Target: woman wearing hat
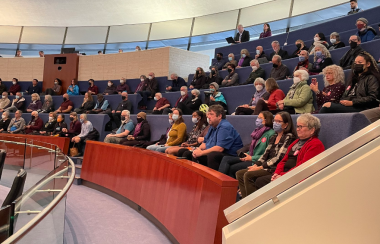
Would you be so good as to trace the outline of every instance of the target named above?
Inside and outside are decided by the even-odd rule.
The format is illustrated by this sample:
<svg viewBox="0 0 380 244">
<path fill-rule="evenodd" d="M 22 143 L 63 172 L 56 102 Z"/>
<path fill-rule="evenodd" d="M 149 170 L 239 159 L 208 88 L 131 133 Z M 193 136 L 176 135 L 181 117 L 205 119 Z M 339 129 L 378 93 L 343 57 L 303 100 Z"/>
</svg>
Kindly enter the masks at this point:
<svg viewBox="0 0 380 244">
<path fill-rule="evenodd" d="M 361 43 L 367 42 L 373 40 L 374 38 L 377 34 L 375 30 L 370 26 L 368 26 L 368 20 L 364 18 L 359 18 L 358 20 L 357 18 L 356 25 L 358 30 L 357 35 L 358 36 L 361 38 Z"/>
<path fill-rule="evenodd" d="M 219 85 L 215 82 L 214 82 L 210 84 L 210 88 L 209 92 L 205 92 L 205 103 L 209 106 L 213 105 L 218 104 L 223 106 L 223 108 L 227 109 L 227 103 L 222 93 L 218 91 L 219 89 Z"/>
<path fill-rule="evenodd" d="M 147 120 L 146 119 L 146 114 L 145 112 L 141 112 L 137 114 L 137 122 L 133 135 L 128 135 L 127 138 L 122 139 L 120 142 L 121 145 L 132 146 L 138 146 L 138 145 L 150 140 L 150 136 L 151 134 L 150 130 L 150 126 Z"/>
</svg>

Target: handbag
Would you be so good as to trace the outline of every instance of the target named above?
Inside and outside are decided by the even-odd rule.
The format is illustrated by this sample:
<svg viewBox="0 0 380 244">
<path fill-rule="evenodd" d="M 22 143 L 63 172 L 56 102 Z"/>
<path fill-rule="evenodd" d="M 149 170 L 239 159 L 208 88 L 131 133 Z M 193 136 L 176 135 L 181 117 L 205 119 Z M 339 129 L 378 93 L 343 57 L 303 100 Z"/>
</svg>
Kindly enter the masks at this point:
<svg viewBox="0 0 380 244">
<path fill-rule="evenodd" d="M 73 157 L 77 156 L 79 153 L 78 149 L 79 148 L 75 147 L 75 143 L 74 143 L 72 148 L 70 148 L 70 156 Z"/>
</svg>

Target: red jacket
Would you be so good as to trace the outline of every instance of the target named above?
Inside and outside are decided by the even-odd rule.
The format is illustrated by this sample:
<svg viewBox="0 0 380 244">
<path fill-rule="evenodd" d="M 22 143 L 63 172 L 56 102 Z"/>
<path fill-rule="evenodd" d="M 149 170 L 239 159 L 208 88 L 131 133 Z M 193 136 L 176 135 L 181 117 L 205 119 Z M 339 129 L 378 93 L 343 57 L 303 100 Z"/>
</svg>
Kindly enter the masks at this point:
<svg viewBox="0 0 380 244">
<path fill-rule="evenodd" d="M 285 164 L 286 163 L 288 159 L 288 155 L 291 149 L 299 140 L 299 139 L 296 140 L 289 146 L 287 151 L 283 159 L 278 164 L 276 169 L 274 173 L 282 176 L 307 161 L 321 153 L 325 150 L 323 143 L 316 137 L 312 137 L 303 145 L 301 149 L 297 158 L 297 162 L 295 167 L 291 168 L 288 172 L 283 172 Z"/>
<path fill-rule="evenodd" d="M 27 124 L 31 126 L 32 127 L 25 129 L 25 133 L 28 134 L 33 133 L 33 131 L 40 131 L 43 126 L 43 120 L 39 117 L 34 121 L 34 125 L 32 125 L 32 121 L 31 121 Z"/>
<path fill-rule="evenodd" d="M 276 104 L 279 101 L 284 99 L 285 97 L 285 96 L 284 92 L 280 89 L 277 89 L 270 93 L 270 95 L 268 99 L 268 106 L 269 110 L 275 110 L 277 109 Z"/>
<path fill-rule="evenodd" d="M 21 91 L 21 87 L 20 85 L 16 83 L 16 85 L 12 85 L 9 90 L 9 93 L 15 95 L 16 93 Z"/>
</svg>

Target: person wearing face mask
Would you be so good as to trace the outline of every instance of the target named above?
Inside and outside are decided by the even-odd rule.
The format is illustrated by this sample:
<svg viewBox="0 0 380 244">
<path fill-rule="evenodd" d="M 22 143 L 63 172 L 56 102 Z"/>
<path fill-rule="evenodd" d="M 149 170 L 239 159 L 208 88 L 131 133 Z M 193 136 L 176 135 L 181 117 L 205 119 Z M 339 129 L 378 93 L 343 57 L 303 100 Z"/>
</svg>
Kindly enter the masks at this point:
<svg viewBox="0 0 380 244">
<path fill-rule="evenodd" d="M 192 89 L 196 88 L 197 89 L 202 89 L 207 80 L 207 78 L 203 69 L 204 68 L 198 67 L 197 68 L 195 74 L 191 83 L 190 84 L 189 88 Z"/>
<path fill-rule="evenodd" d="M 70 113 L 74 106 L 73 102 L 69 99 L 69 95 L 66 93 L 61 97 L 63 97 L 63 101 L 59 108 L 54 112 L 61 113 Z"/>
<path fill-rule="evenodd" d="M 117 92 L 117 88 L 112 81 L 109 80 L 107 84 L 107 88 L 104 90 L 103 95 L 111 95 L 119 93 Z"/>
<path fill-rule="evenodd" d="M 93 109 L 94 109 L 95 105 L 95 101 L 94 103 L 93 98 L 90 92 L 86 92 L 84 96 L 84 97 L 83 101 L 80 107 L 75 109 L 74 112 L 78 113 L 79 114 L 83 113 L 87 113 Z"/>
<path fill-rule="evenodd" d="M 228 60 L 224 65 L 222 69 L 223 70 L 227 70 L 229 64 L 234 64 L 236 66 L 238 65 L 237 61 L 235 59 L 235 55 L 232 53 L 231 52 L 228 56 Z"/>
<path fill-rule="evenodd" d="M 61 132 L 61 136 L 65 137 L 69 137 L 72 138 L 80 134 L 82 125 L 80 121 L 79 122 L 77 114 L 76 112 L 72 112 L 69 117 L 70 121 L 71 121 L 69 127 L 70 128 L 61 128 L 62 134 Z"/>
<path fill-rule="evenodd" d="M 16 93 L 21 91 L 21 87 L 18 83 L 18 79 L 17 78 L 13 78 L 12 80 L 12 84 L 10 88 L 9 89 L 9 94 L 11 95 L 15 95 Z"/>
<path fill-rule="evenodd" d="M 218 84 L 214 83 L 211 83 L 210 86 L 210 92 L 206 93 L 205 91 L 205 98 L 204 102 L 209 106 L 215 105 L 219 105 L 223 106 L 224 109 L 227 110 L 227 103 L 222 93 L 220 91 L 219 93 L 219 88 Z"/>
<path fill-rule="evenodd" d="M 219 72 L 216 67 L 212 67 L 209 75 L 206 82 L 202 87 L 204 89 L 209 89 L 209 85 L 214 82 L 215 82 L 219 85 L 221 85 L 223 78 L 219 76 Z"/>
<path fill-rule="evenodd" d="M 224 79 L 222 82 L 221 87 L 225 87 L 238 85 L 239 83 L 239 76 L 235 71 L 235 66 L 232 64 L 231 63 L 228 67 L 228 74 Z"/>
<path fill-rule="evenodd" d="M 309 85 L 307 83 L 309 76 L 308 72 L 303 70 L 299 70 L 294 72 L 294 76 L 293 80 L 294 84 L 290 88 L 284 100 L 278 101 L 277 104 L 279 110 L 286 111 L 292 114 L 297 113 L 297 114 L 310 113 L 314 111 L 313 99 L 312 92 Z"/>
<path fill-rule="evenodd" d="M 351 9 L 348 13 L 347 15 L 349 15 L 357 13 L 363 11 L 363 9 L 358 8 L 358 5 L 357 0 L 350 0 L 350 5 Z"/>
<path fill-rule="evenodd" d="M 47 122 L 45 124 L 41 129 L 39 132 L 39 134 L 44 135 L 51 135 L 54 130 L 57 120 L 57 114 L 54 112 L 50 112 L 49 114 L 49 118 Z"/>
<path fill-rule="evenodd" d="M 6 132 L 11 120 L 9 116 L 9 112 L 8 111 L 4 111 L 2 114 L 2 116 L 0 122 L 0 133 Z"/>
<path fill-rule="evenodd" d="M 333 64 L 333 62 L 331 58 L 331 55 L 327 48 L 323 45 L 319 44 L 316 44 L 314 49 L 315 51 L 314 59 L 314 63 L 311 65 L 309 65 L 309 74 L 312 75 L 317 75 L 322 72 L 323 69 L 328 66 Z"/>
<path fill-rule="evenodd" d="M 356 57 L 351 69 L 351 76 L 346 89 L 341 98 L 339 103 L 324 104 L 319 113 L 348 113 L 359 112 L 375 108 L 378 109 L 379 84 L 380 74 L 375 60 L 369 53 L 363 52 Z M 374 116 L 368 110 L 368 118 Z"/>
<path fill-rule="evenodd" d="M 177 108 L 176 108 L 174 109 L 173 110 L 172 119 L 174 122 L 168 134 L 167 140 L 165 144 L 163 145 L 152 145 L 147 147 L 146 149 L 159 152 L 165 153 L 165 150 L 173 146 L 181 145 L 184 141 L 186 137 L 186 131 L 187 129 L 183 119 L 182 116 L 183 115 L 181 110 Z"/>
<path fill-rule="evenodd" d="M 120 84 L 118 85 L 116 90 L 118 94 L 122 95 L 120 94 L 125 91 L 129 94 L 131 94 L 132 93 L 129 87 L 126 83 L 126 80 L 123 76 L 120 80 Z M 146 77 L 144 76 L 143 76 L 145 81 Z"/>
<path fill-rule="evenodd" d="M 250 65 L 252 69 L 252 71 L 246 81 L 247 82 L 245 82 L 239 85 L 244 85 L 253 84 L 257 78 L 261 78 L 264 79 L 265 77 L 265 71 L 262 67 L 261 69 L 259 62 L 255 59 L 253 59 L 252 61 L 251 59 Z"/>
<path fill-rule="evenodd" d="M 259 61 L 259 63 L 263 63 L 262 59 L 263 61 L 264 57 L 266 60 L 265 62 L 269 61 L 268 60 L 268 58 L 264 51 L 262 46 L 257 46 L 256 48 L 255 55 L 255 59 Z"/>
<path fill-rule="evenodd" d="M 344 43 L 340 41 L 340 37 L 339 33 L 335 32 L 334 32 L 330 34 L 330 41 L 331 45 L 328 48 L 329 51 L 333 50 L 338 49 L 346 46 L 345 45 Z"/>
<path fill-rule="evenodd" d="M 37 93 L 33 93 L 31 96 L 31 102 L 27 108 L 27 112 L 37 111 L 41 110 L 42 106 L 42 101 L 41 103 L 40 97 Z"/>
<path fill-rule="evenodd" d="M 121 113 L 123 110 L 127 110 L 131 112 L 132 112 L 132 102 L 128 100 L 128 94 L 127 92 L 123 92 L 121 95 L 121 97 L 122 101 L 118 104 L 118 107 L 110 112 L 104 112 L 107 113 L 109 116 L 111 121 L 109 122 L 112 123 L 110 124 L 115 123 L 115 127 L 112 126 L 112 128 L 119 128 L 121 124 Z"/>
<path fill-rule="evenodd" d="M 51 95 L 45 95 L 45 99 L 43 104 L 41 108 L 42 109 L 37 110 L 37 112 L 42 113 L 49 113 L 53 111 L 54 111 L 54 105 Z"/>
<path fill-rule="evenodd" d="M 259 39 L 260 39 L 272 36 L 271 33 L 270 25 L 268 23 L 264 23 L 263 27 L 263 31 L 260 35 Z"/>
<path fill-rule="evenodd" d="M 240 23 L 237 28 L 237 32 L 235 37 L 234 40 L 236 43 L 240 43 L 249 41 L 250 40 L 250 36 L 249 31 L 244 30 L 243 26 Z"/>
<path fill-rule="evenodd" d="M 217 67 L 218 70 L 222 70 L 222 69 L 226 62 L 227 61 L 223 59 L 223 53 L 217 53 L 216 58 L 216 60 L 214 60 L 209 68 L 211 69 L 211 67 Z"/>
<path fill-rule="evenodd" d="M 38 86 L 38 81 L 37 79 L 33 79 L 32 83 L 25 92 L 28 94 L 32 94 L 35 93 L 40 94 L 41 92 L 41 88 L 42 87 Z"/>
<path fill-rule="evenodd" d="M 360 45 L 361 43 L 361 38 L 355 35 L 351 35 L 349 39 L 350 48 L 343 56 L 340 60 L 340 62 L 339 64 L 344 70 L 352 68 L 351 67 L 351 66 L 358 55 L 364 51 Z"/>
<path fill-rule="evenodd" d="M 80 134 L 72 138 L 71 141 L 72 143 L 76 143 L 78 149 L 79 155 L 76 156 L 82 156 L 84 152 L 85 141 L 88 140 L 98 140 L 95 138 L 99 138 L 99 134 L 87 117 L 87 114 L 81 114 L 80 116 L 81 130 Z"/>
<path fill-rule="evenodd" d="M 39 118 L 38 113 L 37 111 L 33 111 L 31 114 L 31 120 L 25 127 L 25 134 L 34 134 L 39 133 L 43 126 L 43 122 L 41 118 Z"/>
<path fill-rule="evenodd" d="M 25 129 L 25 121 L 22 117 L 22 112 L 21 110 L 17 110 L 15 113 L 15 117 L 12 119 L 11 120 L 7 129 L 7 131 L 3 131 L 3 133 L 18 134 L 23 134 Z"/>
<path fill-rule="evenodd" d="M 89 84 L 88 92 L 89 92 L 93 95 L 97 95 L 98 93 L 98 87 L 94 84 L 94 80 L 92 79 L 90 79 L 88 80 Z"/>
<path fill-rule="evenodd" d="M 7 88 L 3 83 L 2 79 L 0 77 L 0 94 L 4 94 L 2 93 L 7 91 Z"/>
<path fill-rule="evenodd" d="M 191 92 L 190 102 L 185 106 L 182 104 L 181 104 L 177 107 L 180 108 L 183 112 L 185 115 L 189 115 L 193 113 L 195 111 L 197 111 L 202 104 L 202 100 L 199 98 L 200 94 L 200 91 L 197 89 L 193 89 Z"/>
<path fill-rule="evenodd" d="M 11 105 L 11 103 L 8 97 L 8 94 L 5 90 L 2 94 L 2 96 L 0 100 L 0 112 L 5 112 L 3 111 Z"/>
<path fill-rule="evenodd" d="M 46 94 L 53 95 L 61 95 L 62 91 L 62 81 L 60 79 L 56 78 L 54 82 L 54 85 L 52 89 L 51 87 L 52 92 L 48 93 L 48 91 L 46 91 Z"/>
<path fill-rule="evenodd" d="M 136 46 L 135 51 L 142 51 L 142 50 L 140 46 Z"/>
<path fill-rule="evenodd" d="M 370 26 L 368 26 L 368 20 L 364 18 L 358 18 L 356 22 L 356 26 L 358 30 L 357 35 L 358 36 L 361 38 L 361 42 L 364 43 L 373 40 L 374 38 L 377 34 L 376 30 L 375 30 Z"/>
<path fill-rule="evenodd" d="M 165 98 L 161 96 L 163 95 L 159 92 L 158 91 L 155 95 L 154 100 L 157 101 L 153 110 L 152 114 L 162 114 L 165 108 L 169 108 L 170 106 L 170 102 Z"/>
<path fill-rule="evenodd" d="M 249 51 L 246 49 L 242 49 L 240 53 L 241 55 L 241 57 L 238 62 L 238 66 L 235 67 L 237 68 L 245 67 L 249 66 L 251 59 Z"/>
<path fill-rule="evenodd" d="M 140 102 L 138 103 L 140 111 L 141 110 L 146 110 L 147 108 L 147 104 L 148 98 L 154 97 L 155 94 L 158 90 L 158 85 L 157 81 L 153 72 L 150 72 L 147 80 L 146 78 L 145 81 L 142 81 L 142 78 L 140 84 L 136 91 L 136 93 L 140 94 L 142 98 Z"/>
<path fill-rule="evenodd" d="M 150 140 L 151 135 L 150 126 L 147 120 L 146 119 L 146 113 L 144 112 L 139 112 L 137 115 L 137 123 L 135 128 L 133 134 L 127 136 L 127 138 L 122 139 L 120 142 L 121 145 L 139 147 L 144 147 L 144 144 Z"/>
<path fill-rule="evenodd" d="M 308 51 L 308 49 L 305 45 L 303 41 L 304 40 L 300 40 L 300 39 L 296 41 L 295 44 L 297 49 L 295 50 L 291 56 L 291 58 L 294 58 L 299 57 L 301 51 L 304 50 Z"/>
<path fill-rule="evenodd" d="M 266 91 L 265 87 L 265 83 L 264 79 L 260 78 L 256 78 L 255 82 L 254 80 L 254 85 L 256 89 L 256 91 L 253 95 L 251 100 L 250 100 L 249 104 L 246 104 L 238 106 L 235 111 L 235 115 L 251 115 L 255 112 L 255 108 L 258 101 L 263 100 L 268 100 L 270 94 Z"/>
<path fill-rule="evenodd" d="M 130 118 L 130 112 L 127 110 L 123 110 L 121 113 L 121 124 L 117 130 L 107 135 L 104 140 L 105 143 L 109 143 L 118 144 L 131 133 L 135 130 L 135 126 L 133 122 Z"/>
<path fill-rule="evenodd" d="M 170 107 L 164 108 L 163 113 L 163 114 L 167 114 L 172 113 L 173 109 L 176 108 L 180 108 L 181 110 L 184 108 L 187 108 L 188 106 L 191 102 L 191 98 L 188 94 L 188 90 L 186 86 L 182 86 L 180 90 L 180 96 L 176 102 L 173 108 L 168 108 Z M 190 113 L 191 114 L 192 110 Z M 186 110 L 188 109 L 184 109 Z"/>
<path fill-rule="evenodd" d="M 287 76 L 289 76 L 289 70 L 287 66 L 282 63 L 282 59 L 281 56 L 277 55 L 274 55 L 272 59 L 272 64 L 273 68 L 271 69 L 270 78 L 272 78 L 276 80 L 282 80 L 286 79 Z"/>
<path fill-rule="evenodd" d="M 278 41 L 273 41 L 271 44 L 273 51 L 270 55 L 269 59 L 272 60 L 275 55 L 279 55 L 280 56 L 282 60 L 288 59 L 289 57 L 288 53 L 287 52 L 287 51 L 281 49 L 280 44 Z"/>
<path fill-rule="evenodd" d="M 293 73 L 297 70 L 304 70 L 308 71 L 309 65 L 309 55 L 308 51 L 304 50 L 301 50 L 298 57 L 299 61 L 293 72 Z"/>
<path fill-rule="evenodd" d="M 71 85 L 68 88 L 66 92 L 69 95 L 80 95 L 79 90 L 79 88 L 78 83 L 76 79 L 72 79 L 71 81 Z"/>
<path fill-rule="evenodd" d="M 168 91 L 180 91 L 180 89 L 182 86 L 186 86 L 186 82 L 183 78 L 179 77 L 176 73 L 172 73 L 174 74 L 171 74 L 172 85 L 171 86 L 167 86 L 166 89 Z"/>
<path fill-rule="evenodd" d="M 265 87 L 266 91 L 270 94 L 268 99 L 267 100 L 263 98 L 258 100 L 256 103 L 256 106 L 254 110 L 254 115 L 257 115 L 263 111 L 269 111 L 273 113 L 273 114 L 277 112 L 276 110 L 277 108 L 277 102 L 282 100 L 286 97 L 285 96 L 284 92 L 280 89 L 277 83 L 273 78 L 268 78 L 265 83 Z"/>
<path fill-rule="evenodd" d="M 64 120 L 65 118 L 63 114 L 59 114 L 58 113 L 57 118 L 54 128 L 52 132 L 52 136 L 64 136 L 63 132 L 62 131 L 63 129 L 67 129 L 67 125 Z M 80 132 L 80 128 L 78 133 L 79 134 Z"/>
<path fill-rule="evenodd" d="M 25 109 L 25 99 L 21 94 L 20 92 L 17 92 L 15 97 L 12 102 L 11 106 L 5 109 L 5 111 L 14 112 L 18 110 L 24 111 Z"/>
<path fill-rule="evenodd" d="M 110 114 L 111 112 L 111 108 L 109 103 L 108 100 L 106 100 L 102 94 L 98 94 L 97 96 L 97 100 L 95 106 L 91 111 L 87 111 L 86 113 L 93 114 Z"/>
<path fill-rule="evenodd" d="M 328 44 L 326 40 L 325 35 L 322 33 L 316 33 L 314 37 L 314 41 L 312 45 L 311 46 L 308 51 L 309 51 L 310 55 L 312 55 L 316 52 L 315 51 L 314 49 L 317 44 L 321 44 L 325 46 L 327 48 L 328 48 Z"/>
</svg>

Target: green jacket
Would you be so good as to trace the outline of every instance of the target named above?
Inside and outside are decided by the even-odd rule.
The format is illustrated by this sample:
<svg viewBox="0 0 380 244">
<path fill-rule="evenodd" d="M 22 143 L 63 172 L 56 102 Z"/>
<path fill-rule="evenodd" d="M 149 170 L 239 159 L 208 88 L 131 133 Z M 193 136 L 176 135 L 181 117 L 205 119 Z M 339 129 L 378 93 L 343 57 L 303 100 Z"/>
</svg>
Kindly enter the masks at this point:
<svg viewBox="0 0 380 244">
<path fill-rule="evenodd" d="M 289 106 L 294 107 L 296 113 L 302 114 L 305 113 L 312 113 L 314 110 L 313 99 L 312 92 L 310 87 L 307 83 L 307 81 L 300 81 L 296 86 L 294 94 L 292 100 L 289 96 L 290 92 L 288 92 L 284 100 L 284 106 Z"/>
<path fill-rule="evenodd" d="M 255 162 L 263 155 L 268 145 L 270 137 L 275 134 L 275 132 L 272 128 L 271 130 L 266 131 L 262 136 L 254 149 L 252 157 L 252 161 Z M 248 153 L 249 155 L 249 150 Z"/>
</svg>

